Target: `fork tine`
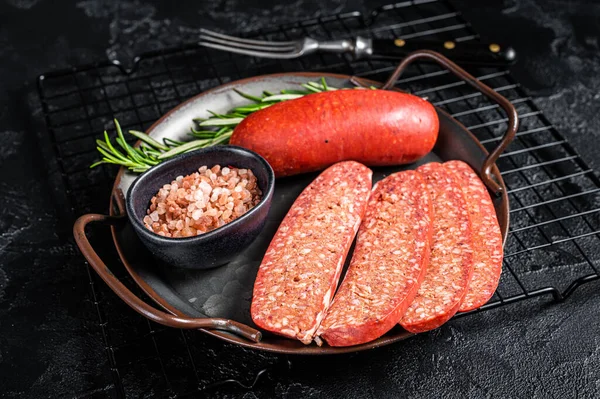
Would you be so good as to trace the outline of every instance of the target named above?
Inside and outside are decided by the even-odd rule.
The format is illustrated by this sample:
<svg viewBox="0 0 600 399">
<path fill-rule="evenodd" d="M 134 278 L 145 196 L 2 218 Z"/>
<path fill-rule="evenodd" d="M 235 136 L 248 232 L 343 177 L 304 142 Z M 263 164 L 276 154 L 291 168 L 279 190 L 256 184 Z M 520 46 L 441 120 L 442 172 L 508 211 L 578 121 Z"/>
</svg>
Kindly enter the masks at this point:
<svg viewBox="0 0 600 399">
<path fill-rule="evenodd" d="M 212 43 L 224 46 L 224 47 L 233 49 L 238 48 L 258 51 L 281 52 L 288 52 L 296 50 L 296 45 L 276 46 L 278 47 L 261 44 L 251 44 L 236 42 L 232 42 L 228 40 L 222 39 L 215 37 L 211 37 L 203 35 L 200 35 L 200 41 L 204 43 Z M 295 41 L 291 43 L 297 44 Z"/>
<path fill-rule="evenodd" d="M 300 50 L 284 52 L 264 51 L 253 50 L 235 47 L 231 47 L 230 45 L 224 45 L 218 44 L 211 42 L 201 41 L 197 44 L 207 47 L 228 52 L 231 52 L 251 56 L 264 58 L 279 59 L 290 59 L 295 58 L 301 55 L 302 51 Z"/>
<path fill-rule="evenodd" d="M 203 35 L 212 39 L 220 39 L 224 41 L 234 42 L 239 43 L 251 45 L 258 45 L 274 47 L 277 46 L 287 46 L 294 45 L 298 43 L 297 41 L 273 41 L 275 42 L 247 39 L 245 39 L 233 36 L 222 34 L 202 28 L 200 30 L 201 37 Z"/>
</svg>

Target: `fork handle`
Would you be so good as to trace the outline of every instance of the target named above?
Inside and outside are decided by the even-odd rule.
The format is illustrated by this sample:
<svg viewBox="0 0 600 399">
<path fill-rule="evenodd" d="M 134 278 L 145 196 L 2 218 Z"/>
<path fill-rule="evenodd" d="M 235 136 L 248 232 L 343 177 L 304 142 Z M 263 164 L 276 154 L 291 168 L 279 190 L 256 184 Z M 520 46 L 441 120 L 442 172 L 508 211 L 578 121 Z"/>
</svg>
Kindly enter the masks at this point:
<svg viewBox="0 0 600 399">
<path fill-rule="evenodd" d="M 447 41 L 441 41 L 414 39 L 372 39 L 370 57 L 391 58 L 403 58 L 412 52 L 419 50 L 432 50 L 442 54 L 456 63 L 461 64 L 467 64 L 493 66 L 507 66 L 513 64 L 516 60 L 516 51 L 511 47 L 506 45 L 495 43 L 488 43 L 476 41 L 458 42 L 449 40 Z"/>
</svg>

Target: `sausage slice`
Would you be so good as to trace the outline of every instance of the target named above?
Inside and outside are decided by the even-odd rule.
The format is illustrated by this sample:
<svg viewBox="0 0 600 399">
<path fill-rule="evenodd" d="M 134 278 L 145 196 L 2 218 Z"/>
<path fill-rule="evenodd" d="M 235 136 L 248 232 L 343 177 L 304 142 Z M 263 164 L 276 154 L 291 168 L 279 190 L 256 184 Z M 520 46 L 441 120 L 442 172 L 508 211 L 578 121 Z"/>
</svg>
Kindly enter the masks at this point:
<svg viewBox="0 0 600 399">
<path fill-rule="evenodd" d="M 473 271 L 472 234 L 467 205 L 462 191 L 458 181 L 454 174 L 438 163 L 431 163 L 422 166 L 417 169 L 426 179 L 433 206 L 433 234 L 431 255 L 427 272 L 417 294 L 400 323 L 408 331 L 417 333 L 431 330 L 440 326 L 450 319 L 458 310 L 467 290 L 467 286 Z"/>
<path fill-rule="evenodd" d="M 414 298 L 424 276 L 430 253 L 432 228 L 431 215 L 431 201 L 427 191 L 425 179 L 416 171 L 406 171 L 394 174 L 377 183 L 371 195 L 364 221 L 360 228 L 354 253 L 348 271 L 320 328 L 317 333 L 331 346 L 349 346 L 371 341 L 384 334 L 396 325 Z"/>
<path fill-rule="evenodd" d="M 473 274 L 468 286 L 467 293 L 460 306 L 459 311 L 463 312 L 478 308 L 485 304 L 493 295 L 498 286 L 502 268 L 503 250 L 502 237 L 495 210 L 489 194 L 482 181 L 469 165 L 461 161 L 444 162 L 444 166 L 455 174 L 461 186 L 466 200 L 473 233 L 473 253 L 474 259 Z"/>
</svg>

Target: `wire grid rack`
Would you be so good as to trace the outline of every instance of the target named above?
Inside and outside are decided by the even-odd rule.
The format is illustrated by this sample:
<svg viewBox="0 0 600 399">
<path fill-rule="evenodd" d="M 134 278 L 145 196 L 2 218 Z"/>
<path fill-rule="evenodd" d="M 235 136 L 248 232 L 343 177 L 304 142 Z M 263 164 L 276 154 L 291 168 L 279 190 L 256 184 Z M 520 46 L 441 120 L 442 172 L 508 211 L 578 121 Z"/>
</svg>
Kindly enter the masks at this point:
<svg viewBox="0 0 600 399">
<path fill-rule="evenodd" d="M 95 140 L 104 130 L 113 131 L 112 119 L 117 117 L 124 129 L 145 130 L 165 112 L 195 94 L 233 80 L 263 74 L 287 71 L 328 71 L 384 80 L 396 66 L 393 62 L 372 60 L 355 61 L 344 55 L 315 54 L 300 59 L 276 61 L 239 56 L 189 45 L 140 55 L 129 69 L 117 63 L 105 62 L 42 75 L 37 82 L 60 185 L 61 202 L 71 215 L 105 211 L 116 168 L 104 166 L 91 170 L 87 167 L 96 159 Z M 504 269 L 499 287 L 493 298 L 480 311 L 543 295 L 562 301 L 583 283 L 598 279 L 599 217 L 599 180 L 595 175 L 513 79 L 508 70 L 496 68 L 470 69 L 476 77 L 512 101 L 520 115 L 521 126 L 514 141 L 497 162 L 509 191 L 511 226 L 505 249 Z M 251 389 L 265 371 L 285 370 L 280 356 L 256 354 L 237 347 L 222 344 L 196 333 L 163 328 L 131 312 L 90 272 L 91 299 L 86 303 L 98 316 L 116 388 L 120 396 L 137 389 L 179 397 L 231 384 L 241 389 Z M 460 41 L 477 40 L 479 36 L 448 1 L 405 1 L 383 7 L 368 15 L 349 13 L 302 21 L 252 33 L 246 36 L 270 40 L 287 40 L 308 36 L 326 39 L 337 39 L 360 35 L 377 38 L 406 38 L 425 37 Z M 500 108 L 436 65 L 413 64 L 398 83 L 403 89 L 424 97 L 459 120 L 490 150 L 506 128 L 506 119 Z M 115 273 L 142 297 L 140 292 L 121 266 Z M 98 240 L 110 254 L 110 244 L 105 237 Z M 144 380 L 151 381 L 148 386 L 140 386 Z"/>
</svg>

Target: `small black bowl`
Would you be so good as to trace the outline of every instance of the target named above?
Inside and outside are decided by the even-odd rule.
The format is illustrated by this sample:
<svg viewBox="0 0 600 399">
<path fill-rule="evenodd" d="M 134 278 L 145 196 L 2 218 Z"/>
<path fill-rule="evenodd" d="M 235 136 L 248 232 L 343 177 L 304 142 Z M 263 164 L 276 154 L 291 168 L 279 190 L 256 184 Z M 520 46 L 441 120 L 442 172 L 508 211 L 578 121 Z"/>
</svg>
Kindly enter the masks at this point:
<svg viewBox="0 0 600 399">
<path fill-rule="evenodd" d="M 273 170 L 266 160 L 256 153 L 237 146 L 217 146 L 203 149 L 181 155 L 155 166 L 138 177 L 129 188 L 126 199 L 126 204 L 128 217 L 141 241 L 153 255 L 168 265 L 182 268 L 197 269 L 213 268 L 227 263 L 248 247 L 264 227 L 273 196 L 275 178 Z M 197 236 L 184 238 L 170 238 L 161 236 L 144 227 L 143 221 L 151 199 L 163 185 L 168 184 L 178 176 L 185 176 L 195 172 L 203 165 L 210 167 L 217 165 L 251 169 L 256 176 L 258 185 L 263 194 L 263 198 L 256 206 L 240 217 L 214 230 Z"/>
</svg>

